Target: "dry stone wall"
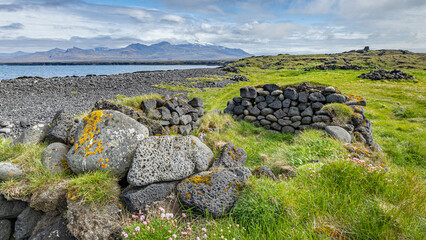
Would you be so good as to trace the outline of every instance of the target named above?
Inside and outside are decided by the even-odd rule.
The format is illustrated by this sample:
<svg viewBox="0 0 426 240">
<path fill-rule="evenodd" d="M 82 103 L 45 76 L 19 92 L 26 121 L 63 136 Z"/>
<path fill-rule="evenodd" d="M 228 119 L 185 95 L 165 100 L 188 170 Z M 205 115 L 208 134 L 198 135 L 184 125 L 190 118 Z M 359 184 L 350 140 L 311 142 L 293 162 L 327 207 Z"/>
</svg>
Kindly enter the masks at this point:
<svg viewBox="0 0 426 240">
<path fill-rule="evenodd" d="M 244 120 L 249 122 L 258 127 L 262 127 L 270 131 L 277 133 L 296 133 L 309 128 L 323 129 L 340 139 L 349 139 L 345 136 L 350 136 L 350 140 L 364 142 L 371 147 L 375 145 L 372 135 L 372 129 L 370 120 L 364 114 L 365 99 L 355 95 L 343 95 L 333 87 L 315 86 L 308 83 L 304 83 L 299 85 L 280 87 L 275 84 L 268 84 L 256 87 L 244 87 L 240 89 L 240 96 L 234 98 L 228 102 L 224 112 L 232 115 L 235 119 L 240 121 Z M 330 112 L 323 109 L 323 106 L 331 103 L 339 103 L 351 106 L 354 111 L 352 118 L 348 123 L 337 123 L 334 119 Z M 333 125 L 337 127 L 329 128 Z"/>
</svg>

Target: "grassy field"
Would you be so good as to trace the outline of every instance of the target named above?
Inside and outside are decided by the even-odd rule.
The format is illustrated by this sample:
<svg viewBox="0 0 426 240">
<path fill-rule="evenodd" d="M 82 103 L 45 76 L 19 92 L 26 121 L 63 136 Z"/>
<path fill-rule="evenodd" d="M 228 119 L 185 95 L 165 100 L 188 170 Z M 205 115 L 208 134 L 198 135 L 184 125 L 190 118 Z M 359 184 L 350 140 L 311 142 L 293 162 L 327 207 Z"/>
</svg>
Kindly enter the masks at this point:
<svg viewBox="0 0 426 240">
<path fill-rule="evenodd" d="M 164 222 L 159 218 L 150 218 L 149 230 L 137 220 L 122 226 L 129 239 L 167 239 L 175 234 L 181 239 L 195 239 L 206 235 L 210 239 L 267 239 L 426 239 L 426 110 L 426 76 L 424 55 L 400 54 L 389 54 L 389 58 L 380 59 L 384 56 L 375 51 L 370 59 L 353 58 L 351 64 L 380 63 L 389 70 L 396 66 L 405 66 L 404 71 L 414 76 L 417 81 L 373 81 L 357 78 L 359 74 L 370 71 L 337 70 L 329 71 L 314 70 L 306 71 L 302 69 L 317 64 L 312 58 L 322 59 L 326 55 L 300 56 L 281 55 L 244 59 L 233 64 L 237 66 L 243 63 L 247 67 L 240 67 L 241 73 L 249 78 L 251 82 L 240 82 L 221 89 L 207 89 L 190 93 L 190 97 L 203 97 L 206 110 L 225 109 L 227 101 L 238 95 L 240 87 L 249 85 L 254 86 L 269 83 L 284 85 L 308 81 L 334 86 L 344 94 L 356 94 L 367 98 L 366 116 L 372 120 L 375 141 L 383 148 L 384 156 L 376 152 L 367 164 L 349 158 L 342 143 L 327 137 L 323 132 L 312 130 L 297 135 L 273 134 L 244 122 L 236 122 L 229 115 L 207 114 L 204 118 L 199 132 L 213 122 L 221 129 L 208 135 L 205 143 L 217 153 L 222 144 L 231 142 L 247 151 L 248 157 L 246 166 L 255 168 L 265 164 L 270 166 L 277 175 L 282 175 L 279 181 L 252 177 L 234 208 L 226 218 L 216 219 L 200 217 L 189 210 L 184 217 L 175 216 L 176 222 Z M 115 202 L 118 193 L 114 185 L 115 180 L 112 176 L 96 173 L 79 176 L 68 175 L 54 176 L 41 169 L 38 160 L 44 145 L 36 146 L 6 147 L 8 140 L 0 140 L 0 161 L 15 161 L 29 170 L 40 172 L 30 174 L 19 181 L 1 182 L 0 191 L 13 196 L 26 195 L 42 184 L 40 178 L 54 182 L 60 179 L 69 181 L 69 189 L 78 200 L 90 202 Z M 120 95 L 118 102 L 136 107 L 144 97 L 128 99 Z M 295 176 L 284 176 L 285 169 L 294 168 Z M 92 183 L 102 181 L 103 187 L 89 188 Z M 264 69 L 269 64 L 275 61 L 280 63 Z M 337 56 L 337 65 L 342 57 Z M 289 61 L 291 57 L 298 61 Z M 133 232 L 140 232 L 133 237 Z"/>
</svg>

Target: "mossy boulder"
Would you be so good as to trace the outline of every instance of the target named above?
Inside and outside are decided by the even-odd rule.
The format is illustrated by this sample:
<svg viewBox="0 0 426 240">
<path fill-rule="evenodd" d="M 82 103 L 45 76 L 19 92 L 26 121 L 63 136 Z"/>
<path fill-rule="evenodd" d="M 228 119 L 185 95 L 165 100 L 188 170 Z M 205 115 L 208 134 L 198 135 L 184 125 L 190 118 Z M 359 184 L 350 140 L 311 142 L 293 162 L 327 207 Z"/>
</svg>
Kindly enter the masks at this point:
<svg viewBox="0 0 426 240">
<path fill-rule="evenodd" d="M 98 170 L 110 171 L 120 177 L 124 176 L 130 167 L 137 144 L 143 139 L 149 135 L 149 131 L 146 127 L 135 120 L 119 112 L 111 110 L 103 110 L 101 111 L 93 111 L 87 115 L 77 129 L 77 138 L 67 155 L 67 162 L 72 171 L 76 173 L 81 173 Z"/>
</svg>

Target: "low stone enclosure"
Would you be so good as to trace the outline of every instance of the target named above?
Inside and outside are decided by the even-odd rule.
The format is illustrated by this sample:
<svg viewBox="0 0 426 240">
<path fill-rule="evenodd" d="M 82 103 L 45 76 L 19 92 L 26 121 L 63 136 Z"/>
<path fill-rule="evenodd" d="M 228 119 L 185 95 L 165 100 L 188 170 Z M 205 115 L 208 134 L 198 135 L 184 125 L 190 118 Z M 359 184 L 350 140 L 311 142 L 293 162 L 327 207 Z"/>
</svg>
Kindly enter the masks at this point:
<svg viewBox="0 0 426 240">
<path fill-rule="evenodd" d="M 59 111 L 49 125 L 40 124 L 26 129 L 20 137 L 14 140 L 11 144 L 32 144 L 44 142 L 50 143 L 43 153 L 41 162 L 45 168 L 54 173 L 81 174 L 98 170 L 111 172 L 121 180 L 120 201 L 129 212 L 141 210 L 147 212 L 160 206 L 173 212 L 179 212 L 181 207 L 190 208 L 203 213 L 207 212 L 214 217 L 220 217 L 229 212 L 238 198 L 239 193 L 251 175 L 262 176 L 276 179 L 270 168 L 265 166 L 253 170 L 246 167 L 247 154 L 245 150 L 231 143 L 225 144 L 217 155 L 199 138 L 188 134 L 198 127 L 204 114 L 202 98 L 195 98 L 188 101 L 164 96 L 160 99 L 149 99 L 142 102 L 140 108 L 129 107 L 102 100 L 96 103 L 92 111 L 80 120 L 64 111 Z M 311 127 L 323 129 L 333 136 L 345 142 L 361 141 L 370 146 L 376 146 L 372 137 L 372 129 L 370 121 L 364 115 L 365 99 L 354 95 L 342 95 L 332 87 L 316 86 L 308 84 L 280 87 L 273 83 L 257 87 L 242 87 L 240 96 L 230 101 L 224 112 L 232 114 L 237 120 L 246 120 L 276 133 L 295 133 Z M 49 187 L 42 187 L 34 191 L 31 196 L 15 198 L 6 194 L 0 194 L 0 239 L 10 239 L 11 235 L 16 239 L 117 239 L 121 231 L 120 222 L 120 211 L 118 202 L 93 209 L 90 205 L 81 204 L 72 189 L 68 189 L 68 182 L 64 181 Z M 11 179 L 20 179 L 25 173 L 20 167 L 12 162 L 0 162 L 0 181 Z M 341 103 L 353 109 L 353 114 L 348 122 L 340 122 L 335 118 L 333 110 L 323 108 L 331 103 Z"/>
<path fill-rule="evenodd" d="M 228 102 L 224 112 L 232 115 L 238 121 L 244 120 L 250 122 L 257 127 L 261 126 L 272 132 L 279 133 L 296 133 L 309 128 L 323 129 L 331 135 L 345 142 L 357 141 L 365 143 L 369 146 L 376 147 L 373 137 L 371 121 L 364 114 L 364 108 L 366 105 L 366 100 L 359 96 L 351 94 L 346 96 L 338 92 L 335 88 L 304 83 L 303 84 L 281 87 L 275 84 L 267 84 L 263 86 L 251 87 L 244 87 L 240 89 L 240 96 L 234 98 Z M 328 110 L 327 105 L 333 103 L 343 104 L 352 108 L 353 112 L 349 119 L 345 120 L 339 119 L 336 113 L 337 109 L 329 108 Z"/>
<path fill-rule="evenodd" d="M 403 80 L 415 80 L 414 76 L 408 74 L 399 70 L 396 70 L 388 71 L 381 69 L 383 70 L 373 70 L 368 73 L 364 73 L 357 77 L 361 78 L 373 80 L 384 80 L 388 81 Z"/>
</svg>

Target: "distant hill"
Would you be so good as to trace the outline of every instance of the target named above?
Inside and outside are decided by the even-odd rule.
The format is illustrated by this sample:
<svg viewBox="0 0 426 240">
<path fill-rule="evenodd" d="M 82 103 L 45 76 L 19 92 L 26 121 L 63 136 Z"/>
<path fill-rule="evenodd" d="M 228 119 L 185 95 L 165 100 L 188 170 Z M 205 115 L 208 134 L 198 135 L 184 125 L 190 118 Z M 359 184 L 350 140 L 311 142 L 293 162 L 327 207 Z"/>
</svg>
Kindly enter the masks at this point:
<svg viewBox="0 0 426 240">
<path fill-rule="evenodd" d="M 426 70 L 426 53 L 415 53 L 405 50 L 391 50 L 389 49 L 375 50 L 366 49 L 362 50 L 353 50 L 348 52 L 329 54 L 296 55 L 280 54 L 276 56 L 258 56 L 241 59 L 228 65 L 228 69 L 234 69 L 240 67 L 257 67 L 263 69 L 278 70 L 282 69 L 295 70 L 312 70 L 317 69 L 322 70 L 345 69 L 351 69 L 355 70 L 377 68 L 382 68 L 387 70 L 400 69 L 417 69 Z"/>
<path fill-rule="evenodd" d="M 155 44 L 147 45 L 136 43 L 123 48 L 115 49 L 109 49 L 104 47 L 100 47 L 93 49 L 81 49 L 76 47 L 65 50 L 57 48 L 44 52 L 26 53 L 20 52 L 9 54 L 0 54 L 0 62 L 56 62 L 79 61 L 126 61 L 149 60 L 199 60 L 241 58 L 251 56 L 248 53 L 240 49 L 233 49 L 220 46 L 200 44 L 186 44 L 174 45 L 167 42 L 162 42 Z"/>
</svg>

